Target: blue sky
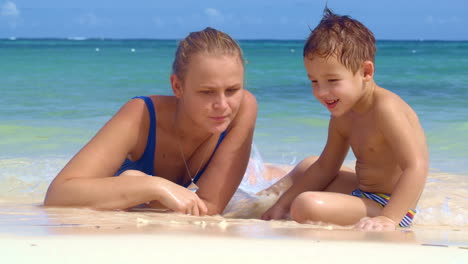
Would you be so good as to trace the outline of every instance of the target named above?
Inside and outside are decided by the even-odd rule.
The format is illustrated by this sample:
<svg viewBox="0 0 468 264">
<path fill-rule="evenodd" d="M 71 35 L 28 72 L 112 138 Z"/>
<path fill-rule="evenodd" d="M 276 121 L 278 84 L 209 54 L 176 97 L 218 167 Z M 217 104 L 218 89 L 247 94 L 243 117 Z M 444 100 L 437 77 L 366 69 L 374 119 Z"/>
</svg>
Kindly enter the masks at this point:
<svg viewBox="0 0 468 264">
<path fill-rule="evenodd" d="M 142 38 L 179 39 L 191 32 L 211 26 L 224 31 L 237 39 L 303 39 L 308 35 L 309 27 L 313 27 L 319 22 L 326 0 L 237 0 L 231 1 L 197 0 L 176 0 L 172 1 L 144 0 L 123 1 L 119 0 L 0 0 L 0 38 L 17 37 L 65 37 Z M 328 0 L 328 6 L 336 13 L 349 15 L 361 21 L 373 31 L 377 39 L 468 40 L 468 0 Z"/>
</svg>

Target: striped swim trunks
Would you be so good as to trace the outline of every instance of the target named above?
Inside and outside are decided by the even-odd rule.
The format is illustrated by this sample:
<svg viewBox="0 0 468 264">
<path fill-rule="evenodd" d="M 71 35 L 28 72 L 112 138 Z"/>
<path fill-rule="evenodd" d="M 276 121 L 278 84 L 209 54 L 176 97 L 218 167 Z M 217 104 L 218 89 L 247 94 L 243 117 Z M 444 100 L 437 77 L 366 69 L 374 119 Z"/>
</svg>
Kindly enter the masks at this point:
<svg viewBox="0 0 468 264">
<path fill-rule="evenodd" d="M 381 207 L 385 207 L 390 199 L 390 195 L 389 194 L 381 193 L 376 193 L 361 191 L 360 189 L 356 189 L 350 194 L 356 197 L 362 198 L 366 198 L 374 201 L 378 203 Z M 416 210 L 410 209 L 399 224 L 400 227 L 409 227 L 411 224 L 416 213 Z"/>
</svg>

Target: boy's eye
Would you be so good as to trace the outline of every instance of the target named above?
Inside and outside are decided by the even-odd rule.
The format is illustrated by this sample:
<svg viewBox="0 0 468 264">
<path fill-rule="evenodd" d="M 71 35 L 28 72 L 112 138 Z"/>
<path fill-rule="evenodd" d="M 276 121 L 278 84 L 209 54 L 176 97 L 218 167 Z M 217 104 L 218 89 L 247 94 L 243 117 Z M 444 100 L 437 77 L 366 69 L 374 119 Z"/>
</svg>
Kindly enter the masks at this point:
<svg viewBox="0 0 468 264">
<path fill-rule="evenodd" d="M 340 80 L 338 79 L 330 79 L 327 81 L 332 82 L 336 82 Z"/>
<path fill-rule="evenodd" d="M 210 94 L 213 92 L 210 90 L 203 90 L 201 91 L 200 92 L 200 93 L 205 94 Z"/>
<path fill-rule="evenodd" d="M 316 80 L 312 80 L 310 81 L 314 84 L 318 83 L 318 81 Z"/>
</svg>

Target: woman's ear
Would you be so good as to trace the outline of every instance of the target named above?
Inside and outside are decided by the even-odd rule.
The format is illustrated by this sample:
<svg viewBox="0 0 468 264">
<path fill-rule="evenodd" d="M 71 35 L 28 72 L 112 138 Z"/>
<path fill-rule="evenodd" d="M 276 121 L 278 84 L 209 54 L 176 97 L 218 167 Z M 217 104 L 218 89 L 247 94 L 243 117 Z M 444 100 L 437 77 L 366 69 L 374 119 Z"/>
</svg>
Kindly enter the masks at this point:
<svg viewBox="0 0 468 264">
<path fill-rule="evenodd" d="M 180 99 L 183 93 L 182 88 L 182 83 L 180 79 L 178 78 L 176 74 L 171 74 L 170 79 L 171 84 L 173 92 L 176 98 Z"/>
<path fill-rule="evenodd" d="M 364 81 L 369 81 L 373 79 L 374 73 L 374 63 L 371 61 L 364 61 L 362 64 L 362 69 Z"/>
</svg>

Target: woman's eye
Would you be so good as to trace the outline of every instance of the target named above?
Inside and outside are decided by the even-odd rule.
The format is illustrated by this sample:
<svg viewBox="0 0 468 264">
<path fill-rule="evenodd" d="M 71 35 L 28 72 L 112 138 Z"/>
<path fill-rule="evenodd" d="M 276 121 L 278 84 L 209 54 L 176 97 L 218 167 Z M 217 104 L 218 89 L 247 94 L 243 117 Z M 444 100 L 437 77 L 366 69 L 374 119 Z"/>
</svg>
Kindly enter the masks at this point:
<svg viewBox="0 0 468 264">
<path fill-rule="evenodd" d="M 330 79 L 327 81 L 332 82 L 336 82 L 340 80 L 338 79 Z"/>
</svg>

